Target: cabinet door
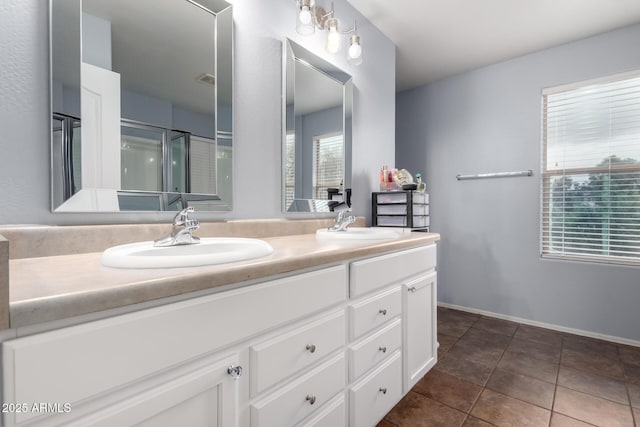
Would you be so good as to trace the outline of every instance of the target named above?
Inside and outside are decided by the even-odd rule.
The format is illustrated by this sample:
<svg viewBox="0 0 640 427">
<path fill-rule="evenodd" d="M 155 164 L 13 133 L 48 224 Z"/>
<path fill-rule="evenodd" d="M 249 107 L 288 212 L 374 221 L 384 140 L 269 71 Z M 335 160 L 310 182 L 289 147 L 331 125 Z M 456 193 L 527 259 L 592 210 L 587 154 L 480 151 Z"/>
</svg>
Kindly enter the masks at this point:
<svg viewBox="0 0 640 427">
<path fill-rule="evenodd" d="M 187 426 L 192 427 L 237 426 L 238 386 L 238 371 L 229 368 L 237 366 L 237 356 L 231 356 L 208 365 L 200 366 L 189 372 L 166 382 L 160 382 L 147 390 L 76 421 L 66 424 L 70 426 L 121 426 L 128 425 L 162 427 Z"/>
<path fill-rule="evenodd" d="M 408 392 L 426 373 L 437 361 L 437 330 L 436 307 L 437 302 L 436 293 L 436 273 L 433 272 L 403 285 L 404 340 L 403 344 L 404 364 L 404 393 Z"/>
</svg>

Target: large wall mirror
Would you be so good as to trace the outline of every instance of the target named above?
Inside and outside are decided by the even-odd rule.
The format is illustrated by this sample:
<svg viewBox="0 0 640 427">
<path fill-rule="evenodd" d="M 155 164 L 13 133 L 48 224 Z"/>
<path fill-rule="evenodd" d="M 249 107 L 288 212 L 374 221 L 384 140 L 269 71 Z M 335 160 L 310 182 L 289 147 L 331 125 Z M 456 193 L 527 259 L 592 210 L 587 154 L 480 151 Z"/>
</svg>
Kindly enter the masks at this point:
<svg viewBox="0 0 640 427">
<path fill-rule="evenodd" d="M 339 190 L 339 200 L 346 201 L 342 193 L 350 192 L 351 177 L 352 118 L 353 90 L 351 76 L 288 39 L 284 43 L 284 93 L 283 160 L 283 212 L 329 212 L 333 209 L 332 197 Z"/>
<path fill-rule="evenodd" d="M 232 61 L 232 6 L 222 0 L 50 0 L 52 138 L 51 142 L 52 208 L 53 212 L 102 212 L 179 210 L 190 205 L 205 211 L 230 210 L 232 205 Z"/>
</svg>

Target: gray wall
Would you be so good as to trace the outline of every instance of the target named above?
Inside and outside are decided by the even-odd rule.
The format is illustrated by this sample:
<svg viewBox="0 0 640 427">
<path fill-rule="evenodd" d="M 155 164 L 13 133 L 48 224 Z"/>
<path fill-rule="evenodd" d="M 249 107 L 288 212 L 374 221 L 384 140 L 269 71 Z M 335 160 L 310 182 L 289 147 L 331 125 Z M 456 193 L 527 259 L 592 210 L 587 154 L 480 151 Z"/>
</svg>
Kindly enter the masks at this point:
<svg viewBox="0 0 640 427">
<path fill-rule="evenodd" d="M 335 0 L 336 15 L 347 25 L 357 18 L 359 31 L 363 41 L 365 60 L 359 68 L 347 64 L 344 50 L 335 56 L 324 52 L 324 34 L 318 33 L 308 38 L 295 34 L 295 3 L 291 0 L 246 0 L 234 2 L 235 43 L 234 144 L 234 210 L 224 214 L 199 214 L 200 220 L 235 218 L 264 218 L 281 217 L 281 157 L 282 116 L 281 96 L 282 40 L 286 36 L 351 74 L 355 85 L 353 166 L 354 210 L 356 214 L 370 216 L 370 193 L 377 185 L 377 171 L 380 164 L 393 164 L 395 157 L 395 48 L 392 42 L 362 16 L 345 0 Z M 74 224 L 149 221 L 170 221 L 171 213 L 117 214 L 50 214 L 49 142 L 50 138 L 48 54 L 48 4 L 41 0 L 0 0 L 0 103 L 0 199 L 4 202 L 0 211 L 0 224 L 32 223 L 49 224 Z M 330 2 L 320 2 L 324 7 Z"/>
<path fill-rule="evenodd" d="M 415 172 L 426 172 L 427 187 L 431 195 L 431 229 L 443 235 L 439 248 L 439 301 L 565 327 L 640 341 L 640 269 L 631 267 L 545 260 L 539 258 L 540 202 L 541 92 L 543 88 L 627 71 L 640 68 L 640 24 L 573 43 L 521 57 L 450 78 L 413 90 L 400 93 L 397 98 L 396 164 Z M 525 170 L 534 169 L 534 177 L 457 181 L 456 174 Z"/>
</svg>

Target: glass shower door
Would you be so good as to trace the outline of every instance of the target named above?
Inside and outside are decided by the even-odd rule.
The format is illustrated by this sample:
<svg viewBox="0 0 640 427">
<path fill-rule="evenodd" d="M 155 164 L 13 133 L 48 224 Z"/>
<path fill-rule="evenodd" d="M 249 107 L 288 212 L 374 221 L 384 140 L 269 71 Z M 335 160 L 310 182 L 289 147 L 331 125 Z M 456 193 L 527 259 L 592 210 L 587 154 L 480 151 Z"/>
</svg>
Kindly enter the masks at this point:
<svg viewBox="0 0 640 427">
<path fill-rule="evenodd" d="M 122 125 L 121 132 L 121 190 L 153 191 L 163 191 L 163 167 L 164 157 L 163 148 L 166 135 L 166 130 L 147 126 L 128 123 Z"/>
</svg>

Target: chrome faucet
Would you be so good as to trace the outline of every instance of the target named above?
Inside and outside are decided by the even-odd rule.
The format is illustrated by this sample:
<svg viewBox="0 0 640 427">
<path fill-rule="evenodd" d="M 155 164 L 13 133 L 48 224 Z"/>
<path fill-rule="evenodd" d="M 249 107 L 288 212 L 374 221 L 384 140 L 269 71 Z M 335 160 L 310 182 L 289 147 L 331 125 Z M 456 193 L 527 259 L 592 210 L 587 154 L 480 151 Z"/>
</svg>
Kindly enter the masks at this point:
<svg viewBox="0 0 640 427">
<path fill-rule="evenodd" d="M 195 244 L 201 240 L 191 234 L 199 228 L 199 221 L 196 219 L 190 219 L 189 214 L 194 212 L 194 207 L 189 207 L 182 210 L 174 217 L 171 233 L 164 237 L 154 241 L 154 247 L 160 247 Z"/>
<path fill-rule="evenodd" d="M 346 231 L 348 226 L 356 221 L 355 216 L 351 215 L 346 215 L 353 210 L 350 209 L 339 210 L 336 217 L 336 221 L 334 225 L 328 228 L 329 231 Z"/>
</svg>

